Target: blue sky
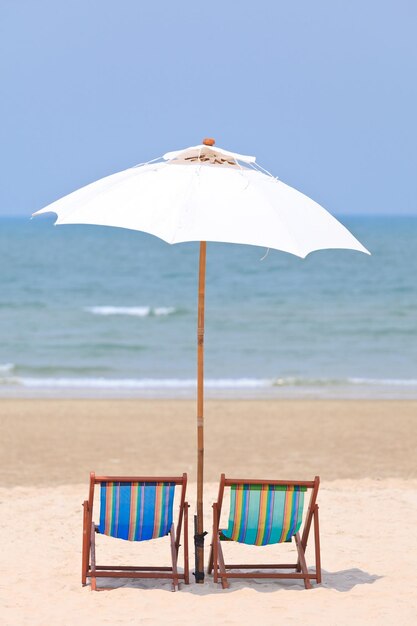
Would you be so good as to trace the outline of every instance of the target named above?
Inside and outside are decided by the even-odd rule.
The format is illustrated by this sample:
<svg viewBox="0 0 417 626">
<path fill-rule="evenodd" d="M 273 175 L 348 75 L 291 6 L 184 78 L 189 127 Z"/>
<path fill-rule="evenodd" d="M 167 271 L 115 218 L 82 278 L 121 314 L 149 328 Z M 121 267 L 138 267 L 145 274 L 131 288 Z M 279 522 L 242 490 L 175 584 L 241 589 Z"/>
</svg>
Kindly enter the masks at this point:
<svg viewBox="0 0 417 626">
<path fill-rule="evenodd" d="M 177 148 L 198 144 L 204 136 L 214 136 L 220 147 L 257 156 L 257 161 L 284 181 L 305 192 L 335 214 L 374 213 L 417 213 L 417 136 L 415 119 L 417 108 L 417 46 L 416 42 L 417 4 L 414 0 L 316 0 L 284 0 L 175 1 L 105 0 L 2 0 L 0 8 L 1 146 L 0 215 L 27 215 L 88 182 Z"/>
</svg>

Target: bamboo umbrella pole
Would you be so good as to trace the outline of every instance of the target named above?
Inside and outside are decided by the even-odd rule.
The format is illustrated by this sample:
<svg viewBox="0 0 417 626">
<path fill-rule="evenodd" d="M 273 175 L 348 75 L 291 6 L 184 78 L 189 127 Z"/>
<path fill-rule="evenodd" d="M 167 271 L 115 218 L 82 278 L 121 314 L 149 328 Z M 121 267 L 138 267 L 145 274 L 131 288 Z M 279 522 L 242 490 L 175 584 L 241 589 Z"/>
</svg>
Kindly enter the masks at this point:
<svg viewBox="0 0 417 626">
<path fill-rule="evenodd" d="M 195 542 L 195 551 L 196 563 L 195 574 L 196 582 L 201 583 L 204 581 L 204 538 L 203 515 L 203 483 L 204 461 L 204 324 L 205 302 L 205 284 L 206 262 L 206 242 L 200 242 L 199 273 L 198 300 L 197 343 L 197 445 L 198 449 L 197 468 L 197 508 Z"/>
</svg>

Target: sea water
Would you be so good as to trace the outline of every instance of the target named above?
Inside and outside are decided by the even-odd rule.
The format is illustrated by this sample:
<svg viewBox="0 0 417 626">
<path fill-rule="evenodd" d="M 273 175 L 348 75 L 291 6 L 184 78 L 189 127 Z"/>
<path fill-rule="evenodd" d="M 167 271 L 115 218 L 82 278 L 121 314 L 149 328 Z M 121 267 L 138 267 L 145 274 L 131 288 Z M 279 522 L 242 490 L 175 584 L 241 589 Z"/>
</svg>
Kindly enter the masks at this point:
<svg viewBox="0 0 417 626">
<path fill-rule="evenodd" d="M 205 362 L 205 384 L 207 396 L 246 397 L 308 397 L 417 398 L 417 217 L 383 216 L 339 218 L 371 252 L 372 256 L 345 250 L 316 251 L 303 260 L 281 252 L 249 246 L 208 243 L 207 250 Z M 198 258 L 199 243 L 169 245 L 150 235 L 122 229 L 91 226 L 53 226 L 54 216 L 43 218 L 0 218 L 0 396 L 121 397 L 195 397 Z"/>
</svg>

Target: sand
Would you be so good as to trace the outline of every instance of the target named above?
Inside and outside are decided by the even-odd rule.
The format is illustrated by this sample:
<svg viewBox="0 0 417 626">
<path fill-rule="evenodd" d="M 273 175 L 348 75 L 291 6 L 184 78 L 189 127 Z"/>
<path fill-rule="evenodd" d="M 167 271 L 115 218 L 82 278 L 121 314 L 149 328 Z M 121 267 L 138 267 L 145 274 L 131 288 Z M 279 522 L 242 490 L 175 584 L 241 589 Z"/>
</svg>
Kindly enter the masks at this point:
<svg viewBox="0 0 417 626">
<path fill-rule="evenodd" d="M 230 590 L 223 591 L 208 576 L 204 585 L 183 585 L 179 593 L 171 593 L 169 582 L 123 581 L 115 590 L 93 593 L 80 585 L 81 503 L 87 496 L 88 471 L 124 474 L 189 473 L 191 481 L 195 480 L 195 446 L 194 403 L 187 401 L 0 400 L 0 519 L 3 575 L 0 584 L 0 624 L 61 624 L 301 624 L 380 624 L 415 625 L 417 613 L 414 572 L 417 555 L 415 528 L 417 520 L 417 401 L 211 401 L 207 402 L 206 453 L 206 529 L 211 527 L 210 514 L 220 472 L 248 477 L 309 479 L 319 473 L 322 481 L 319 497 L 321 529 L 323 584 L 310 591 L 291 581 L 232 581 Z M 169 563 L 169 547 L 164 539 L 137 545 L 99 537 L 98 556 L 111 555 L 124 561 Z M 275 560 L 294 547 L 281 545 L 268 549 L 226 544 L 236 558 L 255 550 L 254 560 Z M 190 483 L 187 495 L 194 513 L 195 485 Z M 308 554 L 308 563 L 313 566 L 312 553 Z"/>
</svg>

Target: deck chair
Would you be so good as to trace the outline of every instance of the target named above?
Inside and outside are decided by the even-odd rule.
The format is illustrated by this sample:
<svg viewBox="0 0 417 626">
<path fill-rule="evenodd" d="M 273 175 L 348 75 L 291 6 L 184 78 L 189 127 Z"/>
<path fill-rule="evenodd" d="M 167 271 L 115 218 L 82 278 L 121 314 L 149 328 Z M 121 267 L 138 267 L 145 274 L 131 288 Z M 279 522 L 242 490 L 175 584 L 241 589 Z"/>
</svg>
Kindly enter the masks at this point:
<svg viewBox="0 0 417 626">
<path fill-rule="evenodd" d="M 321 583 L 321 573 L 318 506 L 316 502 L 319 488 L 319 477 L 315 477 L 314 481 L 276 481 L 228 479 L 222 473 L 220 481 L 218 499 L 213 505 L 213 536 L 208 567 L 209 575 L 213 570 L 214 581 L 218 582 L 220 577 L 223 589 L 229 587 L 228 578 L 265 578 L 278 579 L 283 578 L 303 580 L 306 589 L 312 588 L 311 581 L 315 580 L 317 584 Z M 225 563 L 222 546 L 223 541 L 233 541 L 256 546 L 262 546 L 284 542 L 290 542 L 294 538 L 297 551 L 297 562 L 290 564 L 235 564 Z M 314 573 L 308 571 L 305 556 L 309 534 L 312 522 L 314 522 L 315 556 L 316 569 Z M 230 511 L 227 529 L 222 530 L 219 526 L 225 487 L 230 487 Z M 307 490 L 311 490 L 310 499 L 302 531 L 300 536 L 303 515 L 304 495 Z M 286 573 L 272 571 L 282 569 L 295 571 Z M 252 572 L 232 571 L 234 570 L 258 570 Z"/>
<path fill-rule="evenodd" d="M 82 580 L 82 585 L 86 584 L 88 577 L 91 582 L 91 590 L 97 590 L 97 578 L 152 578 L 171 579 L 173 591 L 179 588 L 180 579 L 189 585 L 188 550 L 188 504 L 185 500 L 187 473 L 180 477 L 141 477 L 97 476 L 91 472 L 90 481 L 89 498 L 83 504 Z M 131 541 L 142 541 L 159 538 L 169 535 L 171 550 L 172 567 L 120 566 L 96 565 L 95 537 L 96 533 Z M 100 485 L 100 522 L 97 526 L 93 520 L 94 489 L 96 484 Z M 181 487 L 179 511 L 176 532 L 173 521 L 174 492 L 177 485 Z M 177 565 L 182 525 L 184 545 L 184 573 L 178 573 Z"/>
</svg>

